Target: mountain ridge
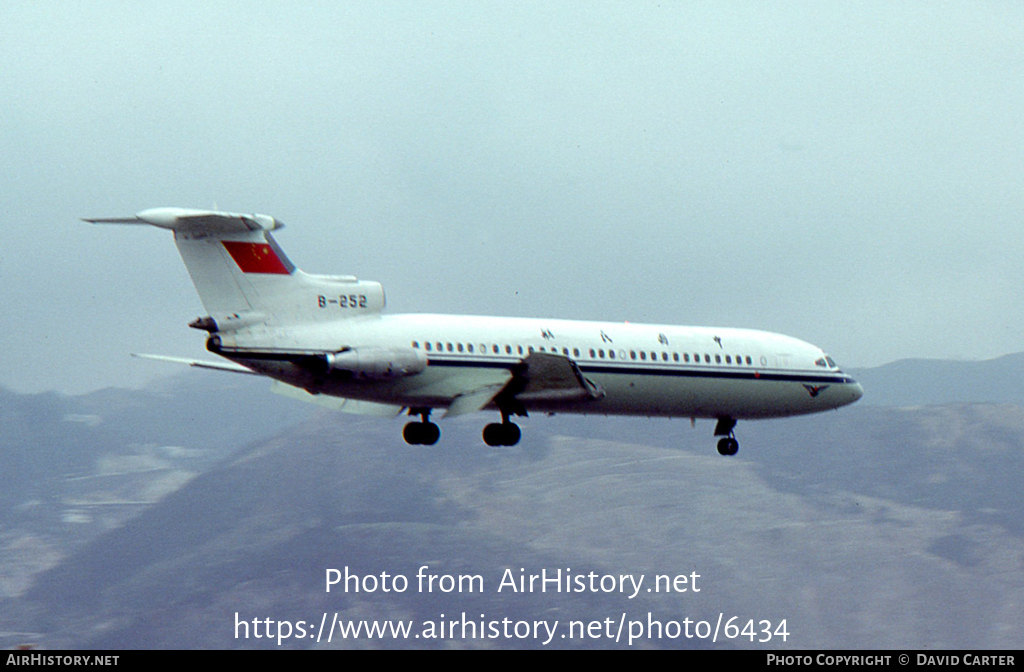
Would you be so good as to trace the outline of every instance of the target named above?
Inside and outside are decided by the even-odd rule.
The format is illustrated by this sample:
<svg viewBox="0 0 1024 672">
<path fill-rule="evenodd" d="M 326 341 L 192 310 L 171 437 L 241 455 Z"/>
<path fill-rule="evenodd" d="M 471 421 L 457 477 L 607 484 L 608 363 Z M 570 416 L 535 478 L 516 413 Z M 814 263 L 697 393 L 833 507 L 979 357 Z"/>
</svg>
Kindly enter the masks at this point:
<svg viewBox="0 0 1024 672">
<path fill-rule="evenodd" d="M 400 439 L 400 422 L 319 411 L 249 429 L 252 439 L 231 446 L 251 410 L 271 401 L 250 385 L 216 391 L 219 407 L 209 411 L 211 378 L 183 378 L 159 395 L 106 395 L 104 404 L 45 397 L 42 411 L 16 410 L 9 395 L 0 394 L 7 428 L 25 421 L 72 424 L 91 460 L 114 452 L 123 460 L 160 459 L 179 471 L 188 465 L 188 450 L 211 450 L 180 487 L 106 527 L 61 547 L 59 539 L 77 524 L 63 521 L 71 485 L 96 481 L 48 479 L 57 489 L 33 509 L 16 502 L 0 537 L 0 579 L 17 544 L 49 539 L 51 554 L 21 574 L 22 587 L 0 601 L 0 630 L 40 633 L 36 643 L 49 648 L 279 648 L 276 640 L 235 637 L 235 618 L 317 621 L 326 613 L 346 619 L 399 619 L 420 625 L 462 612 L 532 622 L 595 622 L 607 618 L 713 621 L 720 615 L 785 623 L 790 636 L 763 644 L 735 638 L 714 645 L 729 648 L 1019 648 L 1024 640 L 1015 624 L 1024 619 L 1024 507 L 1017 476 L 1024 465 L 1024 407 L 1016 403 L 859 405 L 833 413 L 738 425 L 743 447 L 736 459 L 715 455 L 710 422 L 653 419 L 558 416 L 524 419 L 524 442 L 515 448 L 488 449 L 479 442 L 482 415 L 448 420 L 441 445 L 431 448 L 406 446 Z M 602 575 L 700 575 L 700 592 L 638 595 L 632 600 L 613 592 L 502 594 L 494 589 L 506 570 L 530 573 L 559 570 Z M 325 592 L 325 570 L 346 567 L 362 576 L 400 573 L 412 580 L 421 565 L 437 573 L 481 575 L 487 590 L 471 595 Z M 622 647 L 608 637 L 541 642 L 532 638 L 363 638 L 330 642 L 330 648 Z M 704 639 L 642 639 L 645 648 L 711 647 Z M 197 404 L 189 432 L 178 432 L 160 413 L 178 413 Z M 130 472 L 118 477 L 141 489 L 151 471 Z M 290 638 L 282 648 L 327 647 L 327 642 Z M 160 451 L 172 436 L 181 441 L 177 451 Z M 136 419 L 103 429 L 110 417 Z M 64 421 L 66 414 L 100 417 Z M 204 432 L 206 423 L 229 424 Z"/>
</svg>

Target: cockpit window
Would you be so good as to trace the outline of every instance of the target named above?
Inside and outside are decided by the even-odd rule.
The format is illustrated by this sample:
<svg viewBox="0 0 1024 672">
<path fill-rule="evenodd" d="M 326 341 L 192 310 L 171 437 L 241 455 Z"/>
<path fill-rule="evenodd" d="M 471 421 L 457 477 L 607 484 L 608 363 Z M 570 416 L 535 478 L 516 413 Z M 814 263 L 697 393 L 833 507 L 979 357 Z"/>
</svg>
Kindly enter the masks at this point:
<svg viewBox="0 0 1024 672">
<path fill-rule="evenodd" d="M 816 360 L 815 363 L 816 366 L 825 367 L 829 366 L 828 365 L 826 361 L 826 358 L 823 357 Z"/>
<path fill-rule="evenodd" d="M 837 364 L 836 363 L 831 357 L 827 356 L 826 355 L 825 359 L 828 364 L 829 367 L 833 368 L 837 368 Z"/>
</svg>

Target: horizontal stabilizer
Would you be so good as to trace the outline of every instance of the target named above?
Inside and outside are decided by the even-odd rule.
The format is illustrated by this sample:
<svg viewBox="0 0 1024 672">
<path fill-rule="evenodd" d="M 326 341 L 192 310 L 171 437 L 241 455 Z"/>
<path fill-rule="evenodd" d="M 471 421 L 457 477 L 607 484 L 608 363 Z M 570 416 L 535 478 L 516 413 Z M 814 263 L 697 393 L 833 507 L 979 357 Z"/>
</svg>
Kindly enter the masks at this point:
<svg viewBox="0 0 1024 672">
<path fill-rule="evenodd" d="M 147 225 L 148 223 L 136 217 L 130 217 L 128 218 L 104 218 L 88 219 L 88 218 L 81 220 L 90 223 L 118 224 L 141 225 Z"/>
<path fill-rule="evenodd" d="M 239 233 L 254 231 L 270 231 L 283 228 L 284 224 L 269 215 L 255 214 L 248 214 L 192 209 L 163 207 L 143 210 L 131 218 L 87 218 L 82 220 L 91 223 L 118 224 L 147 224 L 179 232 L 216 234 Z"/>
</svg>

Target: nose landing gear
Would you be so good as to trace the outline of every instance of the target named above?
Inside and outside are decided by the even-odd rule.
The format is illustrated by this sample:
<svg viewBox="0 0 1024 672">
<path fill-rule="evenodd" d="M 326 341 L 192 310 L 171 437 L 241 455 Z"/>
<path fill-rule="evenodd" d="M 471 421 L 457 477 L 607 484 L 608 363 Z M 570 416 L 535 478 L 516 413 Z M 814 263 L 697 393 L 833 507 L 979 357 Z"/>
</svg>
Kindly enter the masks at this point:
<svg viewBox="0 0 1024 672">
<path fill-rule="evenodd" d="M 719 453 L 724 456 L 730 456 L 735 455 L 738 451 L 739 446 L 738 441 L 734 438 L 724 438 L 719 440 L 717 448 Z"/>
</svg>

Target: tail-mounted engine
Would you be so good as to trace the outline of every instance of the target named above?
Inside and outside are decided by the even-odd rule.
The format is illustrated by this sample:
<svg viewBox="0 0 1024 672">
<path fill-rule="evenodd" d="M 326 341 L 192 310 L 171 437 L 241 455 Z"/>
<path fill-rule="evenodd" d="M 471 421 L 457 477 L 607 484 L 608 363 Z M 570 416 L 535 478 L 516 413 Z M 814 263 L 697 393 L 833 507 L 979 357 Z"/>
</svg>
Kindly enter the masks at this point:
<svg viewBox="0 0 1024 672">
<path fill-rule="evenodd" d="M 328 373 L 335 371 L 346 372 L 358 379 L 371 380 L 380 380 L 418 374 L 427 368 L 427 356 L 421 351 L 410 348 L 370 348 L 350 349 L 323 355 L 323 360 Z"/>
</svg>

